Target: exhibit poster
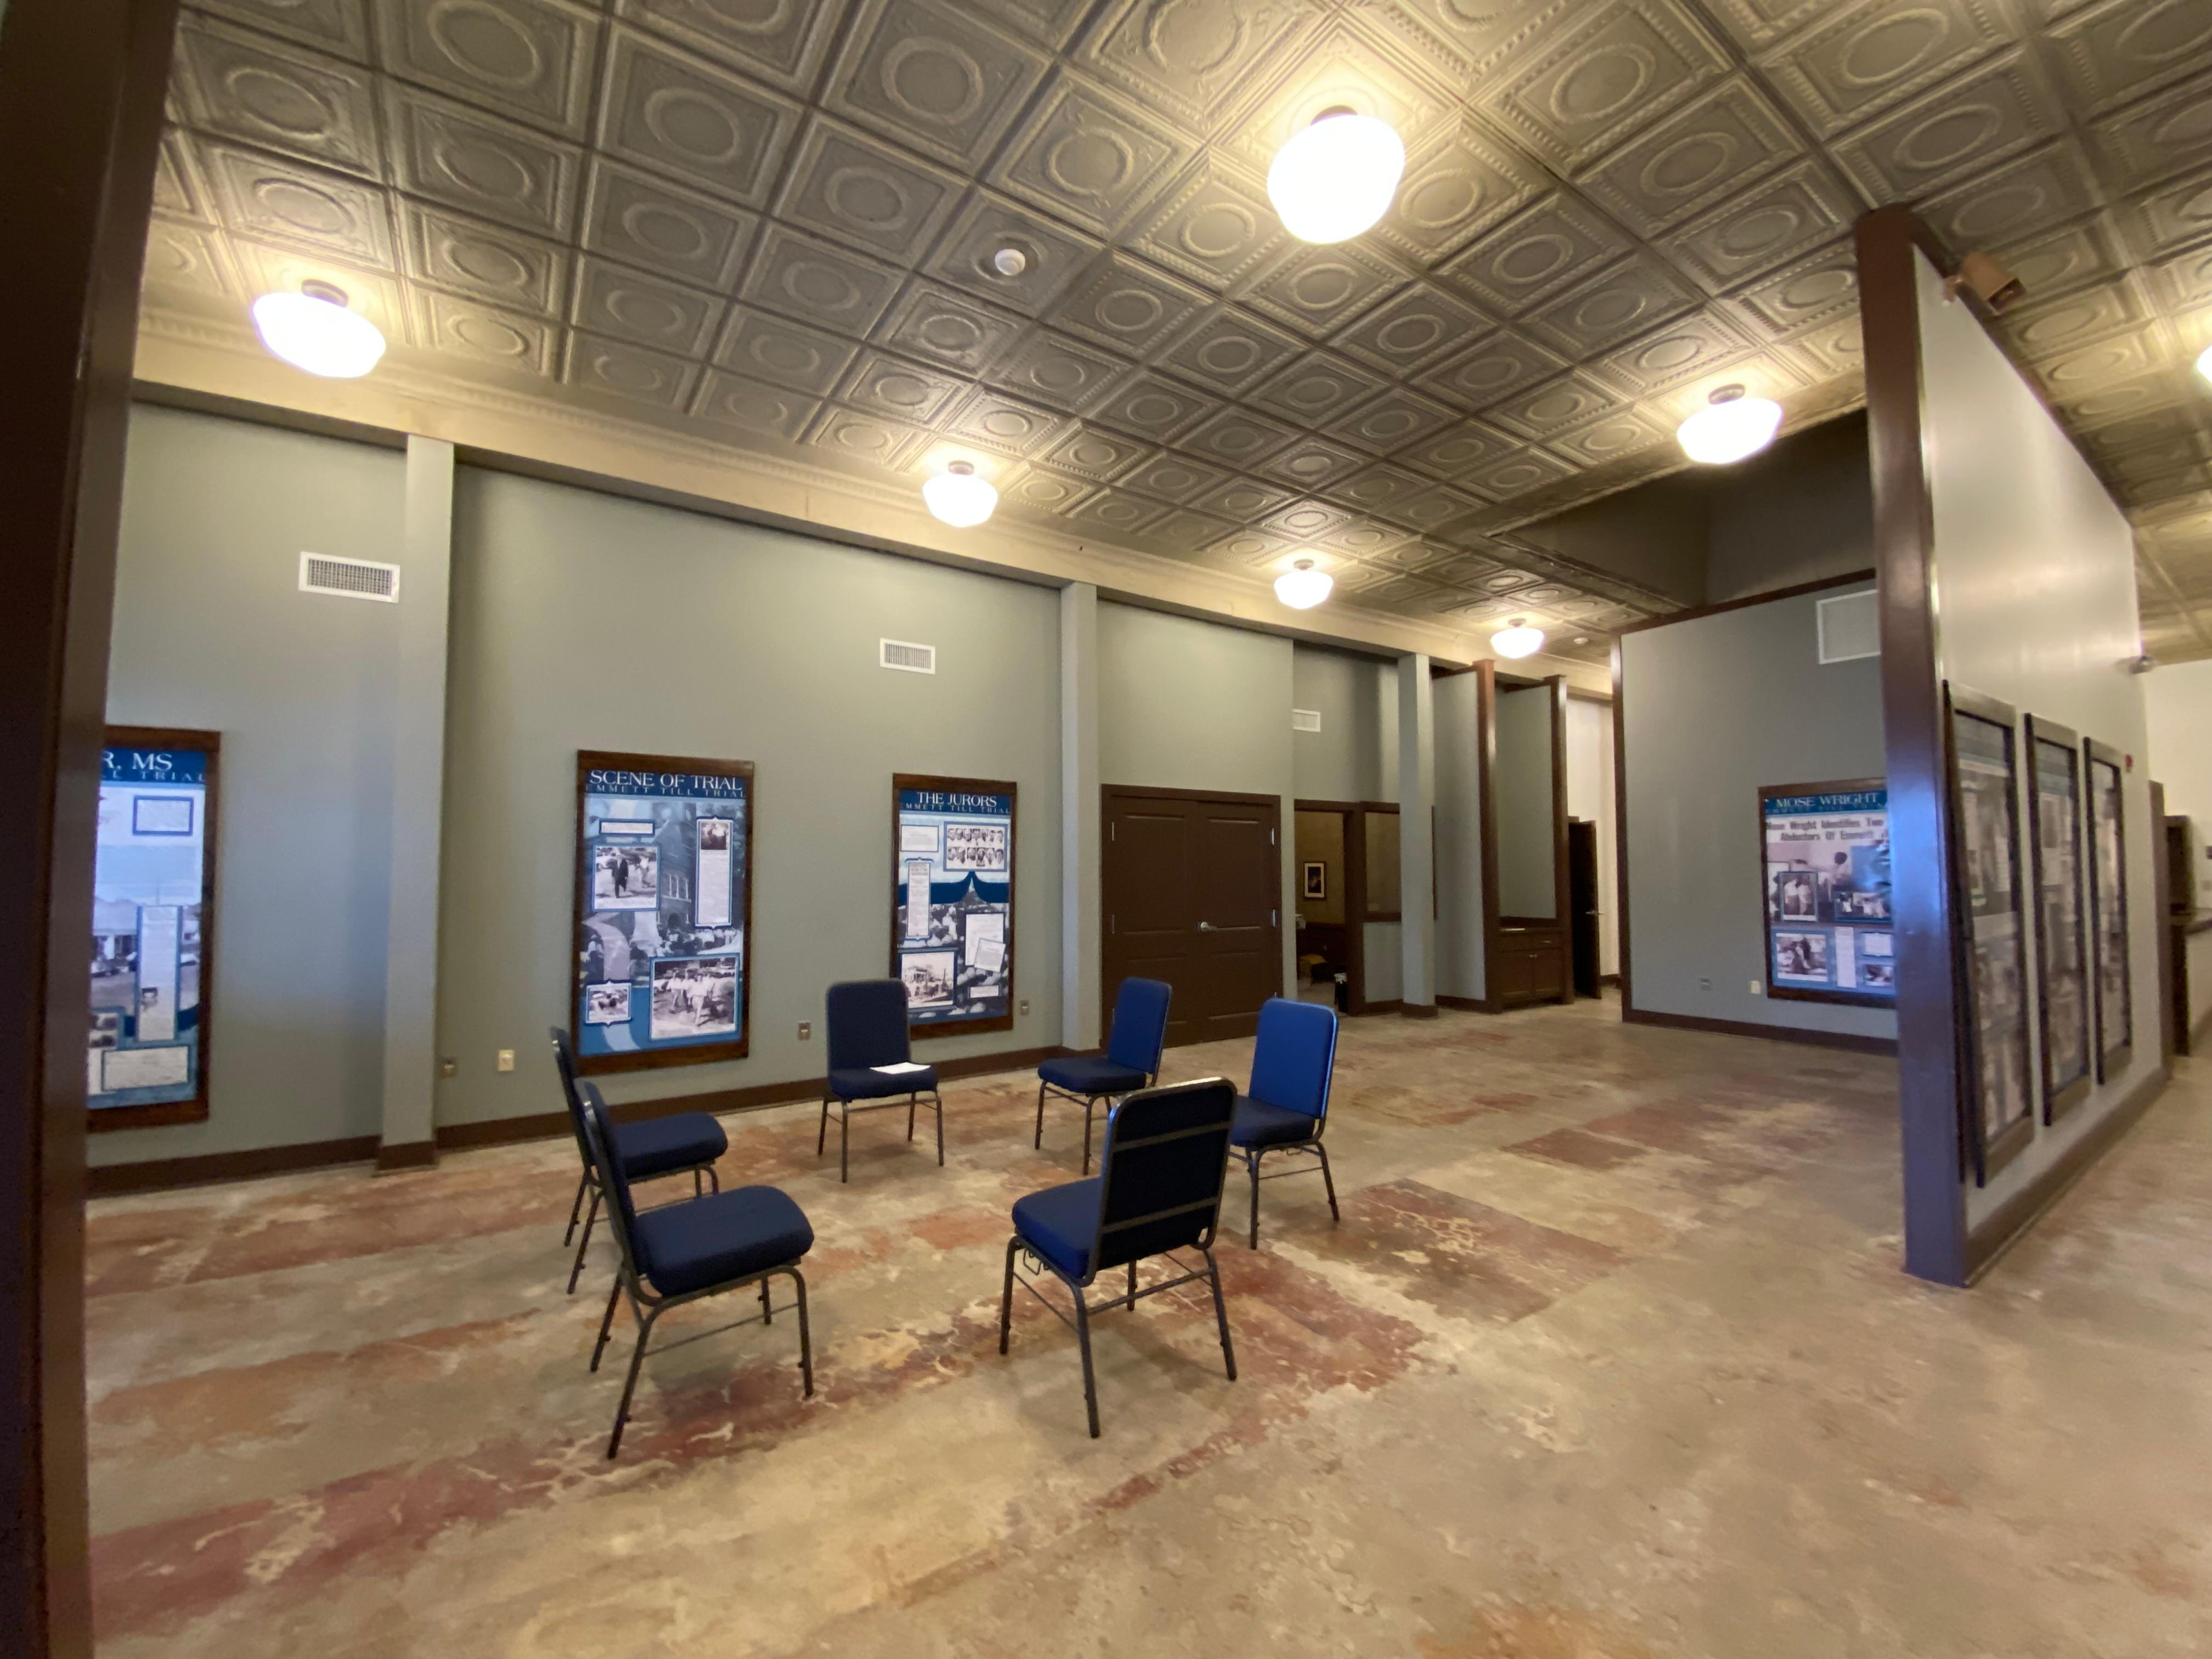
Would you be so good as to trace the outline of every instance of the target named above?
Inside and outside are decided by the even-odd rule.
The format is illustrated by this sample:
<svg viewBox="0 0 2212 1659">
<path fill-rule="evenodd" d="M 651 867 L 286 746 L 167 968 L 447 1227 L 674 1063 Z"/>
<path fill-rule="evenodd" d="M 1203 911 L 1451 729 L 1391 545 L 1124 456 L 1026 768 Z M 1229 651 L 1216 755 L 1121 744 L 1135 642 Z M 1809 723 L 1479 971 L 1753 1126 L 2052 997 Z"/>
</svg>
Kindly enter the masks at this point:
<svg viewBox="0 0 2212 1659">
<path fill-rule="evenodd" d="M 902 775 L 893 779 L 891 971 L 907 986 L 910 1026 L 916 1036 L 1012 1029 L 1013 1008 L 1013 866 L 1017 789 L 1012 783 Z"/>
<path fill-rule="evenodd" d="M 208 1005 L 218 736 L 210 732 L 117 727 L 107 732 L 97 814 L 87 1077 L 91 1127 L 118 1128 L 197 1121 L 207 1116 Z"/>
<path fill-rule="evenodd" d="M 1770 994 L 1778 998 L 1893 1006 L 1895 994 L 1887 783 L 1873 780 L 1770 786 L 1759 791 L 1764 848 L 1764 878 Z"/>
<path fill-rule="evenodd" d="M 2092 738 L 2085 742 L 2091 834 L 2092 937 L 2094 949 L 2098 1058 L 2100 1080 L 2109 1081 L 2124 1068 L 2132 1038 L 2132 1012 L 2124 858 L 2124 757 L 2118 750 Z"/>
<path fill-rule="evenodd" d="M 579 1071 L 591 1073 L 741 1058 L 748 1052 L 753 766 L 749 763 L 586 752 L 577 757 L 578 842 L 573 1035 Z"/>
<path fill-rule="evenodd" d="M 2091 1091 L 2091 998 L 2081 848 L 2081 744 L 2074 733 L 2031 714 L 2027 720 L 2032 768 L 2032 815 L 2044 1111 L 2045 1122 L 2054 1121 Z"/>
<path fill-rule="evenodd" d="M 2014 713 L 2007 705 L 1955 689 L 1951 692 L 1952 817 L 1961 910 L 1970 924 L 1961 941 L 1969 1007 L 1970 1133 L 1978 1181 L 1983 1181 L 2029 1141 L 2033 1133 L 2027 1004 L 2027 988 L 2020 893 L 2016 757 Z"/>
</svg>

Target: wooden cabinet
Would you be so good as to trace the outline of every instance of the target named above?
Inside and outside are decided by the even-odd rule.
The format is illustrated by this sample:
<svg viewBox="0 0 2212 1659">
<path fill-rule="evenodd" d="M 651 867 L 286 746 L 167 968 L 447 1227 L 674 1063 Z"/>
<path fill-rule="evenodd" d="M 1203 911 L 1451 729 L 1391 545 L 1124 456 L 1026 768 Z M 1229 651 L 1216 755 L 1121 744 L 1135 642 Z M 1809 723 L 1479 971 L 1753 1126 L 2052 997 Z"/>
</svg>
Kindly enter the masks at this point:
<svg viewBox="0 0 2212 1659">
<path fill-rule="evenodd" d="M 1568 992 L 1569 957 L 1566 929 L 1553 922 L 1520 922 L 1507 919 L 1498 930 L 1496 951 L 1490 964 L 1492 999 L 1502 1008 L 1565 1000 Z"/>
</svg>

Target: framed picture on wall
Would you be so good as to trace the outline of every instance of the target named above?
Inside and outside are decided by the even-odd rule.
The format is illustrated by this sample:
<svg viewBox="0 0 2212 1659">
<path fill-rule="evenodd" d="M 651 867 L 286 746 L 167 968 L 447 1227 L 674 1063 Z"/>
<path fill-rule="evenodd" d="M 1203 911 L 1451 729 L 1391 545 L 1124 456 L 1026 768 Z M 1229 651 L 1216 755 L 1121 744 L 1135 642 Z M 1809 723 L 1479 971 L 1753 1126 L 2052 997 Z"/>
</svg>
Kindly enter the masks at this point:
<svg viewBox="0 0 2212 1659">
<path fill-rule="evenodd" d="M 2036 902 L 2037 1004 L 2042 1063 L 2040 1082 L 2044 1121 L 2053 1124 L 2094 1090 L 2087 922 L 2082 854 L 2082 750 L 2076 733 L 2030 714 L 2026 721 L 2030 755 L 2032 848 Z"/>
<path fill-rule="evenodd" d="M 1950 768 L 1948 812 L 1957 914 L 1967 923 L 1956 938 L 1958 982 L 1964 988 L 1966 1020 L 1963 1141 L 1976 1182 L 1981 1185 L 2033 1139 L 2034 1126 L 2027 1006 L 2027 983 L 2020 877 L 2018 717 L 2010 706 L 1962 688 L 1946 688 Z"/>
<path fill-rule="evenodd" d="M 2124 798 L 2125 762 L 2121 751 L 2090 738 L 2083 744 L 2089 829 L 2090 919 L 2099 1081 L 2109 1082 L 2124 1073 L 2130 1057 L 2132 1033 L 2131 976 L 2130 972 Z"/>
<path fill-rule="evenodd" d="M 1895 1001 L 1887 781 L 1878 778 L 1765 787 L 1759 793 L 1769 993 L 1774 998 L 1889 1006 Z"/>
<path fill-rule="evenodd" d="M 1317 901 L 1327 900 L 1328 895 L 1327 865 L 1325 861 L 1304 861 L 1302 866 L 1303 876 L 1301 896 L 1304 899 Z"/>
<path fill-rule="evenodd" d="M 87 1073 L 90 1128 L 108 1130 L 201 1121 L 208 1117 L 219 754 L 218 733 L 178 729 L 115 726 L 106 732 L 97 819 Z"/>
<path fill-rule="evenodd" d="M 1014 946 L 1014 866 L 1018 789 L 1013 782 L 897 774 L 893 780 L 890 970 L 907 986 L 910 1029 L 916 1037 L 1011 1030 L 1013 1024 Z"/>
<path fill-rule="evenodd" d="M 587 1074 L 740 1059 L 748 1054 L 754 769 L 750 763 L 582 751 L 577 756 L 577 826 L 571 1029 L 580 1071 Z"/>
</svg>

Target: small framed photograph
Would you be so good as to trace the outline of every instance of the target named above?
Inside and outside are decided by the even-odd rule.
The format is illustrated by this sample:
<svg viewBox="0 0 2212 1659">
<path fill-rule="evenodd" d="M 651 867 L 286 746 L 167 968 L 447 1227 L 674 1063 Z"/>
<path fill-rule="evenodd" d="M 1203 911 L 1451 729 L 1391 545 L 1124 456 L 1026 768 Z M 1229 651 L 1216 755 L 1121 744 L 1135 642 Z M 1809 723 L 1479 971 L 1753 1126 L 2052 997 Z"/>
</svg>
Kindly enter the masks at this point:
<svg viewBox="0 0 2212 1659">
<path fill-rule="evenodd" d="M 1324 861 L 1304 861 L 1303 866 L 1302 898 L 1310 900 L 1325 900 L 1328 896 L 1327 866 Z"/>
</svg>

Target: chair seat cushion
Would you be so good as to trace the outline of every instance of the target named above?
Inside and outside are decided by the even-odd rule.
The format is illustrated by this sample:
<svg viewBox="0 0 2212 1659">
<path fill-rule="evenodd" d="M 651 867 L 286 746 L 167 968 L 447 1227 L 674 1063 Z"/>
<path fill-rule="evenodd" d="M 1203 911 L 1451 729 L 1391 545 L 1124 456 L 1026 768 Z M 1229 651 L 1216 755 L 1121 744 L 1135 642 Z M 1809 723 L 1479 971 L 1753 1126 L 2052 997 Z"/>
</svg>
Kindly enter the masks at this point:
<svg viewBox="0 0 2212 1659">
<path fill-rule="evenodd" d="M 720 1123 L 706 1113 L 687 1113 L 617 1125 L 614 1150 L 628 1178 L 633 1181 L 712 1164 L 727 1151 L 727 1139 Z"/>
<path fill-rule="evenodd" d="M 1309 1115 L 1240 1096 L 1237 1099 L 1231 1139 L 1232 1146 L 1244 1148 L 1264 1147 L 1300 1143 L 1312 1139 L 1318 1132 L 1321 1120 Z"/>
<path fill-rule="evenodd" d="M 1076 1056 L 1049 1059 L 1036 1068 L 1041 1080 L 1075 1095 L 1091 1097 L 1130 1093 L 1147 1086 L 1146 1074 L 1100 1056 Z"/>
<path fill-rule="evenodd" d="M 1072 1279 L 1081 1280 L 1088 1275 L 1091 1249 L 1097 1231 L 1103 1183 L 1101 1177 L 1094 1177 L 1043 1189 L 1024 1197 L 1012 1206 L 1014 1231 L 1035 1253 Z"/>
<path fill-rule="evenodd" d="M 842 1101 L 882 1098 L 934 1091 L 938 1085 L 934 1067 L 927 1066 L 919 1071 L 887 1074 L 867 1066 L 834 1070 L 827 1074 L 830 1095 Z"/>
<path fill-rule="evenodd" d="M 672 1296 L 736 1279 L 799 1258 L 811 1248 L 815 1236 L 800 1207 L 781 1190 L 766 1186 L 749 1186 L 639 1213 L 633 1237 L 645 1274 L 658 1294 Z"/>
</svg>

